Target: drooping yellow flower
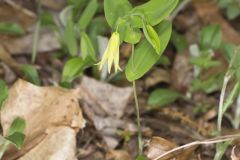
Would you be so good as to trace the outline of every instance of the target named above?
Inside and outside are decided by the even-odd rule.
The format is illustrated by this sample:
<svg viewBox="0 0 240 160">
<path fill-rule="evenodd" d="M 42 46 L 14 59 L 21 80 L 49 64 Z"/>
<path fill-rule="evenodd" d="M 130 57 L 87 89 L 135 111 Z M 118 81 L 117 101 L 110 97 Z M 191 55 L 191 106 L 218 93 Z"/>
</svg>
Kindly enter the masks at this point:
<svg viewBox="0 0 240 160">
<path fill-rule="evenodd" d="M 99 65 L 99 69 L 102 70 L 103 67 L 106 62 L 108 63 L 108 70 L 109 74 L 111 72 L 111 68 L 112 64 L 114 64 L 115 72 L 116 72 L 121 69 L 119 65 L 119 52 L 120 40 L 120 36 L 118 32 L 114 32 L 111 37 L 109 41 L 108 45 L 101 60 L 97 65 Z"/>
</svg>

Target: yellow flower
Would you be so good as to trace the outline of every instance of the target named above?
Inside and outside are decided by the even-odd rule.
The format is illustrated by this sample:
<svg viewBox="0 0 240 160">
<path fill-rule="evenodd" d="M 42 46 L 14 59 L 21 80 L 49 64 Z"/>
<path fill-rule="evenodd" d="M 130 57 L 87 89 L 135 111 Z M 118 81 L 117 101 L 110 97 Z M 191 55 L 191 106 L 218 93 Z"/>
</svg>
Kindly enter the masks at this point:
<svg viewBox="0 0 240 160">
<path fill-rule="evenodd" d="M 121 68 L 119 66 L 119 52 L 120 40 L 120 36 L 118 32 L 114 32 L 111 37 L 109 41 L 108 45 L 101 60 L 97 65 L 99 65 L 99 69 L 102 70 L 103 67 L 107 60 L 108 66 L 108 70 L 109 74 L 111 71 L 111 67 L 113 63 L 114 65 L 115 71 L 116 73 L 119 69 L 121 72 Z"/>
</svg>

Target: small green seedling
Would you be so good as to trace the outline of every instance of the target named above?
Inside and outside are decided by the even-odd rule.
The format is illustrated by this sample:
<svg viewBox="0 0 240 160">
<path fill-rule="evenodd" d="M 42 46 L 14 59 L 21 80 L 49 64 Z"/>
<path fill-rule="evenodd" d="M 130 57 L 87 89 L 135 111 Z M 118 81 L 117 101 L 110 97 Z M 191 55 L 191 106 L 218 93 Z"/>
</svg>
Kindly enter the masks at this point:
<svg viewBox="0 0 240 160">
<path fill-rule="evenodd" d="M 14 144 L 17 149 L 20 149 L 24 142 L 25 138 L 24 132 L 26 125 L 25 120 L 19 117 L 18 117 L 14 119 L 10 127 L 6 136 L 4 138 L 1 134 L 0 137 L 0 158 L 1 160 L 4 153 L 7 149 L 10 144 Z M 0 108 L 2 108 L 4 101 L 7 99 L 8 95 L 8 88 L 4 81 L 0 80 L 0 90 L 1 88 L 0 97 Z"/>
</svg>

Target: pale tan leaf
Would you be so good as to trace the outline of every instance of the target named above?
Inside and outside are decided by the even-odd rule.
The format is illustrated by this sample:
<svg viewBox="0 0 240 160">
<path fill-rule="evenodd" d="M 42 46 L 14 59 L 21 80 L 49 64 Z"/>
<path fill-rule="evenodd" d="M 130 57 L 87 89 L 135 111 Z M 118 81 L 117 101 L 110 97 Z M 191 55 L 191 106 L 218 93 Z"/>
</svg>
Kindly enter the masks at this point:
<svg viewBox="0 0 240 160">
<path fill-rule="evenodd" d="M 48 134 L 48 130 L 53 127 L 58 126 L 66 126 L 73 129 L 77 132 L 85 126 L 85 121 L 83 118 L 81 110 L 79 106 L 78 98 L 79 96 L 79 90 L 71 90 L 63 89 L 59 87 L 39 87 L 27 82 L 22 80 L 18 80 L 9 90 L 9 96 L 1 112 L 1 121 L 3 129 L 3 134 L 6 135 L 13 120 L 17 117 L 21 117 L 25 119 L 26 123 L 26 128 L 25 132 L 26 136 L 26 140 L 24 146 L 20 151 L 16 151 L 16 149 L 12 148 L 9 149 L 5 156 L 8 159 L 16 158 L 24 154 L 35 146 L 39 144 Z"/>
</svg>

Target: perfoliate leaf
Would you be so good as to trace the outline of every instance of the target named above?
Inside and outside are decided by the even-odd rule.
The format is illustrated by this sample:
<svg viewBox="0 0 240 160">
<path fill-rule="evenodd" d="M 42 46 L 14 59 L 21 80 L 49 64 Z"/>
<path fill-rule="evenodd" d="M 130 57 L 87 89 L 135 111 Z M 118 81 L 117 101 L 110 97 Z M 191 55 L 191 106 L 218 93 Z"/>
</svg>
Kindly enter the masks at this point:
<svg viewBox="0 0 240 160">
<path fill-rule="evenodd" d="M 152 26 L 148 25 L 144 25 L 146 24 L 142 25 L 144 26 L 143 28 L 144 34 L 149 43 L 150 43 L 155 50 L 157 54 L 160 54 L 160 49 L 161 49 L 159 36 L 158 35 L 157 33 Z"/>
<path fill-rule="evenodd" d="M 109 25 L 113 28 L 115 28 L 116 23 L 119 18 L 119 17 L 123 17 L 124 15 L 129 14 L 129 13 L 132 8 L 132 7 L 128 0 L 104 0 L 104 10 L 106 19 Z"/>
<path fill-rule="evenodd" d="M 165 48 L 166 48 L 171 36 L 172 27 L 171 22 L 167 21 L 164 21 L 161 23 L 155 28 L 161 40 L 161 47 L 160 54 L 157 54 L 153 47 L 149 44 L 147 40 L 145 39 L 142 41 L 137 45 L 134 53 L 129 60 L 125 71 L 126 76 L 129 81 L 133 81 L 138 79 L 142 77 L 146 72 L 150 70 L 153 65 L 158 61 L 162 53 L 164 52 Z"/>
<path fill-rule="evenodd" d="M 119 19 L 118 22 L 119 22 L 118 31 L 119 31 L 121 40 L 122 40 L 128 43 L 135 44 L 139 42 L 141 38 L 142 34 L 140 30 L 141 29 L 135 28 L 133 28 L 129 22 L 127 20 Z"/>
<path fill-rule="evenodd" d="M 158 106 L 161 107 L 169 104 L 173 102 L 178 98 L 180 97 L 180 93 L 177 92 L 172 90 L 166 89 L 157 89 L 151 93 L 148 99 L 148 105 L 154 106 Z"/>
<path fill-rule="evenodd" d="M 0 80 L 0 110 L 2 106 L 6 99 L 7 99 L 8 95 L 8 87 L 4 81 L 2 80 Z"/>
<path fill-rule="evenodd" d="M 134 8 L 133 8 L 132 12 L 135 13 L 144 13 L 144 14 L 146 18 L 152 27 L 158 24 L 168 16 L 170 15 L 170 14 L 174 9 L 178 3 L 178 0 L 151 0 L 141 5 Z M 138 22 L 136 21 L 135 21 L 136 23 Z"/>
</svg>

